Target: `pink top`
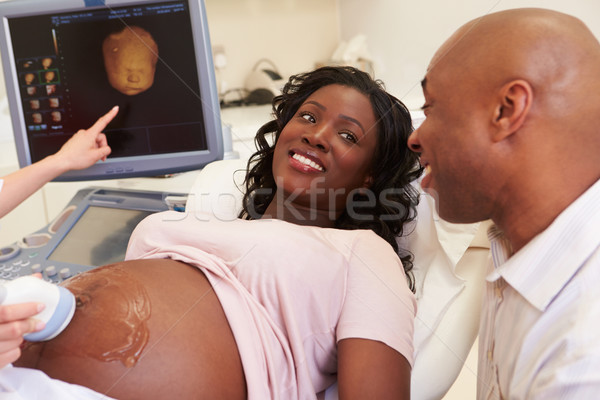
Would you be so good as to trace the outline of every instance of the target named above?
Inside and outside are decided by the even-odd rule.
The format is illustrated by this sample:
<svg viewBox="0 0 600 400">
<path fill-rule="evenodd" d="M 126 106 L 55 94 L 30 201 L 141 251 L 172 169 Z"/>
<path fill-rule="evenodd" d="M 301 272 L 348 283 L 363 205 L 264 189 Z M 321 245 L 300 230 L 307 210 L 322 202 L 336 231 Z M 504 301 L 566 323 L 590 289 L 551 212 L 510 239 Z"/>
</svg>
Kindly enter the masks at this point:
<svg viewBox="0 0 600 400">
<path fill-rule="evenodd" d="M 400 353 L 413 365 L 413 321 L 416 311 L 416 301 L 408 287 L 401 263 L 390 245 L 370 230 L 339 230 L 297 225 L 278 220 L 247 220 L 220 221 L 207 214 L 190 215 L 170 211 L 151 215 L 140 223 L 131 236 L 126 259 L 149 258 L 170 258 L 188 263 L 201 269 L 210 281 L 223 307 L 236 340 L 245 372 L 249 399 L 311 399 L 336 381 L 337 361 L 337 341 L 351 337 L 382 341 Z"/>
</svg>

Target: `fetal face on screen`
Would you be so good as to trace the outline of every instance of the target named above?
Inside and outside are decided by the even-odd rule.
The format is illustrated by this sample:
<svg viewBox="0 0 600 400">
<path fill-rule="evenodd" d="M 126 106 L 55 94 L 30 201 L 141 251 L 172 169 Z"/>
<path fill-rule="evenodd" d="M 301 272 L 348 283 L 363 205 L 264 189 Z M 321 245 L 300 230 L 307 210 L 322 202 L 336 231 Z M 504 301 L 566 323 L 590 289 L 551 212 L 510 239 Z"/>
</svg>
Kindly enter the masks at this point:
<svg viewBox="0 0 600 400">
<path fill-rule="evenodd" d="M 150 33 L 140 27 L 130 26 L 117 33 L 109 35 L 103 42 L 103 50 L 104 62 L 109 82 L 113 88 L 126 95 L 136 95 L 145 91 L 153 85 L 157 59 L 158 59 L 158 47 Z"/>
<path fill-rule="evenodd" d="M 47 58 L 43 58 L 41 62 L 43 69 L 47 69 L 51 67 L 53 62 L 52 58 L 46 57 Z"/>
<path fill-rule="evenodd" d="M 55 80 L 56 76 L 55 72 L 53 71 L 47 71 L 44 75 L 45 82 L 52 82 Z"/>
<path fill-rule="evenodd" d="M 35 75 L 32 73 L 26 73 L 24 77 L 25 83 L 28 85 L 32 83 L 33 83 L 34 79 L 35 79 Z"/>
</svg>

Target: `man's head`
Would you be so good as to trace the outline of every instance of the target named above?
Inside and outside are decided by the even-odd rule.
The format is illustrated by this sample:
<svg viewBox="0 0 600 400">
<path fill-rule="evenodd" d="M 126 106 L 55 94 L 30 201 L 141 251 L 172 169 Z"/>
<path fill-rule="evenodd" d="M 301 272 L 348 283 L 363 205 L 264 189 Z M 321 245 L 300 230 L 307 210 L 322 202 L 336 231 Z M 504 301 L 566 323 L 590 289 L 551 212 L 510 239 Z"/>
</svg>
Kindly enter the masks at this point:
<svg viewBox="0 0 600 400">
<path fill-rule="evenodd" d="M 600 146 L 600 72 L 600 44 L 582 22 L 568 15 L 541 9 L 516 9 L 490 14 L 467 23 L 445 42 L 432 59 L 422 84 L 426 100 L 424 108 L 427 118 L 409 140 L 410 147 L 421 154 L 422 162 L 430 172 L 423 180 L 423 187 L 437 198 L 441 217 L 456 222 L 473 222 L 490 218 L 502 221 L 509 214 L 544 196 L 544 192 L 559 190 L 574 179 L 580 180 L 579 194 L 600 177 L 600 168 L 597 157 Z"/>
</svg>

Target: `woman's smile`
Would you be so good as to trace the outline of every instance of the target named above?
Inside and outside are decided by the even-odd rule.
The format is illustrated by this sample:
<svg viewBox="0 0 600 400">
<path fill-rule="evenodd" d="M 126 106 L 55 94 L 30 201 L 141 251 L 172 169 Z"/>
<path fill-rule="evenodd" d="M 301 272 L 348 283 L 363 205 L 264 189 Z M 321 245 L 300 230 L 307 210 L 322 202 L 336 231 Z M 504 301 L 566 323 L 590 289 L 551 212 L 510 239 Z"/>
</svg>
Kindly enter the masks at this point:
<svg viewBox="0 0 600 400">
<path fill-rule="evenodd" d="M 324 167 L 323 163 L 314 152 L 302 152 L 298 150 L 293 150 L 289 152 L 290 161 L 290 165 L 294 168 L 302 172 L 311 173 L 318 173 L 325 172 L 326 168 Z"/>
</svg>

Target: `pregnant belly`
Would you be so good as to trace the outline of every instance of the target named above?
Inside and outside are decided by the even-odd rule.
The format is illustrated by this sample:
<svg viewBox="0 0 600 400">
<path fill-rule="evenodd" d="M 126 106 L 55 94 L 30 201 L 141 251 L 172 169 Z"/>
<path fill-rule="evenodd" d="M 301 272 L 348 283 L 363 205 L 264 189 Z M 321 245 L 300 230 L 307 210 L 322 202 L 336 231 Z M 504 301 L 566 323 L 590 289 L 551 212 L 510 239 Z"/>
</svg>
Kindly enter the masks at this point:
<svg viewBox="0 0 600 400">
<path fill-rule="evenodd" d="M 65 331 L 51 341 L 25 344 L 22 356 L 14 365 L 42 370 L 51 377 L 88 387 L 103 394 L 120 399 L 210 398 L 231 399 L 246 399 L 246 385 L 239 353 L 232 333 L 220 303 L 209 282 L 200 270 L 178 261 L 163 259 L 129 261 L 113 264 L 92 270 L 65 281 L 63 285 L 75 294 L 77 305 L 73 319 Z"/>
</svg>

